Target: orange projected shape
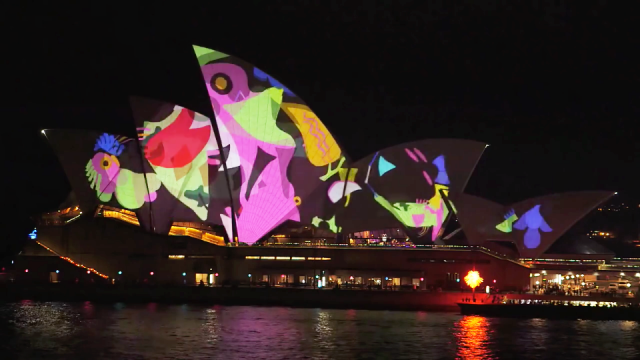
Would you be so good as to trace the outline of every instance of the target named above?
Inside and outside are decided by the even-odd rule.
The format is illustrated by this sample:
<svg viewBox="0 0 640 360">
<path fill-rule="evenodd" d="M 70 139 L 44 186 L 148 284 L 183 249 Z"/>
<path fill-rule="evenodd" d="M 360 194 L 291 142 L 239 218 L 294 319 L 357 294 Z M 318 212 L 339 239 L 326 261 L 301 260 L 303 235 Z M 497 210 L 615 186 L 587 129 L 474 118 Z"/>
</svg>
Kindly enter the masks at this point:
<svg viewBox="0 0 640 360">
<path fill-rule="evenodd" d="M 474 289 L 478 286 L 483 282 L 483 280 L 480 276 L 478 271 L 473 270 L 468 272 L 468 273 L 464 278 L 465 283 L 470 287 Z"/>
<path fill-rule="evenodd" d="M 285 113 L 289 116 L 301 132 L 305 146 L 305 152 L 310 162 L 315 166 L 319 167 L 328 165 L 340 159 L 341 155 L 341 151 L 335 140 L 326 127 L 315 114 L 305 105 L 290 103 L 282 103 L 281 107 Z"/>
</svg>

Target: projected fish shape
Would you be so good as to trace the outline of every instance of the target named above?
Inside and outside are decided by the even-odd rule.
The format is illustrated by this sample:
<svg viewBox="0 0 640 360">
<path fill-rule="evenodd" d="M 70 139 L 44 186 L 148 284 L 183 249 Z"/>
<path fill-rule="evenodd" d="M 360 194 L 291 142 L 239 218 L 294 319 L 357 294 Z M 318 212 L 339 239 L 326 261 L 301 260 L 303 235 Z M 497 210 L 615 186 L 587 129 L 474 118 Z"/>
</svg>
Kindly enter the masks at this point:
<svg viewBox="0 0 640 360">
<path fill-rule="evenodd" d="M 540 205 L 536 205 L 528 210 L 518 221 L 513 224 L 513 228 L 520 230 L 526 230 L 524 237 L 524 244 L 527 249 L 535 249 L 540 245 L 541 239 L 540 231 L 545 232 L 551 232 L 552 230 L 540 213 Z"/>
</svg>

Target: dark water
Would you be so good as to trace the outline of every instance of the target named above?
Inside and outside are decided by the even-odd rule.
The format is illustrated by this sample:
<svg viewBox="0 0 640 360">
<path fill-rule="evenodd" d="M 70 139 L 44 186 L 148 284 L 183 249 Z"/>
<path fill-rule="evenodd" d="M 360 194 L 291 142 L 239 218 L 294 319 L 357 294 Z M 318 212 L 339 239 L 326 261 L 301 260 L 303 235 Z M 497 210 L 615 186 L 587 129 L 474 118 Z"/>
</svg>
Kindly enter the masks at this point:
<svg viewBox="0 0 640 360">
<path fill-rule="evenodd" d="M 562 358 L 585 359 L 640 359 L 640 327 L 636 322 L 620 321 L 607 322 L 493 319 L 444 313 L 239 307 L 167 306 L 154 304 L 142 305 L 96 305 L 89 303 L 41 303 L 27 302 L 0 305 L 0 359 L 282 359 L 555 359 Z"/>
</svg>

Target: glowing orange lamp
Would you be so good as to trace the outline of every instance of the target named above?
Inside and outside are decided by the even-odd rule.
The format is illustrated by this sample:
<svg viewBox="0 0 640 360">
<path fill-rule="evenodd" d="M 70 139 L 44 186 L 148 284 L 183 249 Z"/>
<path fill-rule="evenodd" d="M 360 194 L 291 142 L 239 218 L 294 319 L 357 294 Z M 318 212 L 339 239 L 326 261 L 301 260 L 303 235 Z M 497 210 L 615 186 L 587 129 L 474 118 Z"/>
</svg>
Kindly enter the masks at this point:
<svg viewBox="0 0 640 360">
<path fill-rule="evenodd" d="M 481 278 L 478 271 L 472 270 L 468 272 L 468 273 L 464 278 L 465 283 L 470 287 L 472 288 L 473 297 L 475 302 L 475 288 L 480 285 L 483 281 L 483 278 Z"/>
</svg>

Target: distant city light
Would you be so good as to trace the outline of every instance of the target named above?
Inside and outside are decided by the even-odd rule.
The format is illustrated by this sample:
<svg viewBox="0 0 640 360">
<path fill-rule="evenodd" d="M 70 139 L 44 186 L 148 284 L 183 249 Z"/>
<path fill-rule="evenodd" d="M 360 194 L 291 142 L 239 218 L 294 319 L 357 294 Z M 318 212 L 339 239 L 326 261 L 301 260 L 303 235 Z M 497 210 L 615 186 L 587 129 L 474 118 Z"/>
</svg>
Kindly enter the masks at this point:
<svg viewBox="0 0 640 360">
<path fill-rule="evenodd" d="M 25 269 L 25 273 L 28 273 L 30 271 L 27 269 Z"/>
<path fill-rule="evenodd" d="M 59 270 L 57 270 L 54 272 L 59 273 Z"/>
<path fill-rule="evenodd" d="M 248 274 L 248 277 L 251 278 L 253 276 L 250 274 Z"/>
<path fill-rule="evenodd" d="M 122 275 L 122 271 L 118 271 L 118 275 Z"/>
<path fill-rule="evenodd" d="M 183 271 L 182 276 L 186 276 L 186 272 L 184 272 Z"/>
<path fill-rule="evenodd" d="M 151 270 L 150 275 L 153 276 L 154 274 L 153 270 L 152 272 Z"/>
<path fill-rule="evenodd" d="M 90 274 L 90 272 L 91 271 L 87 270 L 87 274 Z"/>
</svg>

